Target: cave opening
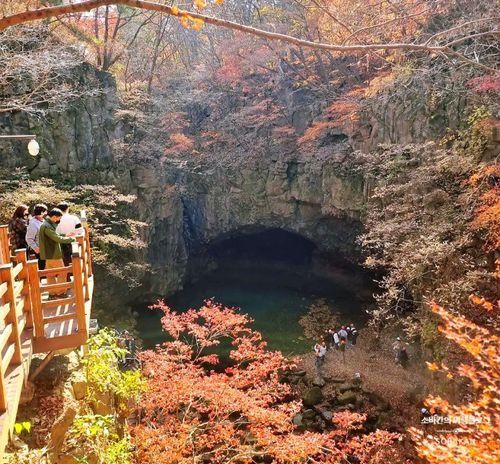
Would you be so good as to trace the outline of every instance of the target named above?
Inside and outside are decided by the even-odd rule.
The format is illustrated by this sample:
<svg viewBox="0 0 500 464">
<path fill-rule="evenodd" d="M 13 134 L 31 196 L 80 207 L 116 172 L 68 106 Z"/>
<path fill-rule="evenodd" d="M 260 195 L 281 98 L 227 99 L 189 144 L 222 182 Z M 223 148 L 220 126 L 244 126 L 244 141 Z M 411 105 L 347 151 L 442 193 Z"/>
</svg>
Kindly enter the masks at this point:
<svg viewBox="0 0 500 464">
<path fill-rule="evenodd" d="M 317 304 L 328 307 L 338 317 L 339 323 L 354 322 L 359 328 L 366 322 L 366 310 L 373 301 L 372 295 L 374 290 L 373 277 L 358 265 L 354 264 L 340 254 L 322 249 L 321 245 L 297 233 L 277 228 L 246 228 L 222 235 L 210 242 L 191 250 L 188 269 L 183 289 L 165 299 L 174 310 L 183 310 L 200 307 L 205 299 L 212 299 L 227 306 L 237 307 L 254 319 L 254 326 L 262 332 L 270 347 L 289 353 L 300 353 L 309 349 L 313 341 L 305 338 L 303 328 L 298 321 Z M 156 329 L 159 325 L 150 324 L 151 315 L 140 318 L 139 329 L 146 344 L 158 343 L 163 335 Z"/>
</svg>

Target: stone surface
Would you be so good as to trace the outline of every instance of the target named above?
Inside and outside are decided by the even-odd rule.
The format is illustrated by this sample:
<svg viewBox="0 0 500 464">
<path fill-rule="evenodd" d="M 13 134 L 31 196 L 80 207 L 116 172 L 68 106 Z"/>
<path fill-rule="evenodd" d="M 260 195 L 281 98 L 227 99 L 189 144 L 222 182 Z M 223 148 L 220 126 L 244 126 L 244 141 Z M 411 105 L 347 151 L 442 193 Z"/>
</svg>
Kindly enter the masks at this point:
<svg viewBox="0 0 500 464">
<path fill-rule="evenodd" d="M 312 409 L 307 409 L 302 412 L 303 419 L 312 419 L 316 416 L 316 412 Z"/>
<path fill-rule="evenodd" d="M 87 387 L 87 383 L 85 380 L 81 379 L 72 379 L 71 384 L 72 384 L 73 392 L 74 396 L 76 400 L 82 400 L 86 395 Z"/>
<path fill-rule="evenodd" d="M 318 387 L 312 387 L 307 390 L 303 395 L 303 401 L 304 405 L 309 406 L 313 406 L 320 403 L 323 399 L 323 394 L 320 388 Z"/>
<path fill-rule="evenodd" d="M 313 381 L 312 384 L 315 386 L 321 387 L 325 386 L 326 382 L 325 381 L 322 377 L 318 376 L 316 376 Z"/>
<path fill-rule="evenodd" d="M 50 436 L 49 446 L 52 450 L 56 450 L 61 447 L 64 441 L 66 433 L 71 426 L 76 415 L 78 410 L 78 404 L 75 402 L 71 403 L 67 403 L 65 408 L 63 412 L 57 420 L 53 424 Z"/>
<path fill-rule="evenodd" d="M 356 393 L 350 390 L 348 390 L 341 394 L 336 398 L 336 402 L 341 405 L 352 404 L 356 403 L 357 397 Z"/>
<path fill-rule="evenodd" d="M 302 414 L 298 413 L 293 417 L 292 421 L 295 426 L 299 427 L 303 425 L 303 418 Z"/>
</svg>

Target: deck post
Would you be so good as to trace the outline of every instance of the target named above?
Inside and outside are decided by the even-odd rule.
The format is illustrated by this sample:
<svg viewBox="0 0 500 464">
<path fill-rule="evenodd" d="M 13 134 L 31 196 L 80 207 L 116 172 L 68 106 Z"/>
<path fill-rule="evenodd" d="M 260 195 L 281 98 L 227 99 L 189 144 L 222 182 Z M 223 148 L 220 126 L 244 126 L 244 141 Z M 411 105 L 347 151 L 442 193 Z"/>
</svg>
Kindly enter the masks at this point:
<svg viewBox="0 0 500 464">
<path fill-rule="evenodd" d="M 24 300 L 24 311 L 26 314 L 26 328 L 32 328 L 33 326 L 32 307 L 30 287 L 30 282 L 27 261 L 26 249 L 20 249 L 15 251 L 15 256 L 17 263 L 22 263 L 23 269 L 18 278 L 23 280 L 23 286 L 22 293 Z"/>
<path fill-rule="evenodd" d="M 6 264 L 10 263 L 10 257 L 9 238 L 8 225 L 0 225 L 0 264 Z"/>
<path fill-rule="evenodd" d="M 86 246 L 87 254 L 86 264 L 88 277 L 93 275 L 92 259 L 90 251 L 91 249 L 90 240 L 89 227 L 87 222 L 85 220 L 84 224 L 84 228 L 85 232 L 84 238 Z"/>
<path fill-rule="evenodd" d="M 0 353 L 0 413 L 5 412 L 7 409 L 7 395 L 5 385 L 5 372 L 3 368 L 2 369 L 3 362 L 1 352 Z"/>
<path fill-rule="evenodd" d="M 83 275 L 84 301 L 88 301 L 90 297 L 88 283 L 88 275 L 87 256 L 88 252 L 85 237 L 78 237 L 77 240 L 79 247 L 81 251 L 82 267 Z"/>
<path fill-rule="evenodd" d="M 72 260 L 74 284 L 75 305 L 76 309 L 76 316 L 78 324 L 78 333 L 83 333 L 88 337 L 88 332 L 87 327 L 85 311 L 85 304 L 83 287 L 82 270 L 82 259 L 79 252 L 74 252 L 72 255 Z"/>
<path fill-rule="evenodd" d="M 20 364 L 22 361 L 22 355 L 20 337 L 18 326 L 16 296 L 14 290 L 14 281 L 12 272 L 13 266 L 12 264 L 6 264 L 0 265 L 0 282 L 7 282 L 8 287 L 3 299 L 7 301 L 10 308 L 5 318 L 6 323 L 12 324 L 12 332 L 9 338 L 9 342 L 14 344 L 14 353 L 11 362 L 14 364 Z"/>
<path fill-rule="evenodd" d="M 27 262 L 30 286 L 32 316 L 33 320 L 35 338 L 41 338 L 45 336 L 41 300 L 40 281 L 38 273 L 38 260 L 31 260 Z"/>
</svg>

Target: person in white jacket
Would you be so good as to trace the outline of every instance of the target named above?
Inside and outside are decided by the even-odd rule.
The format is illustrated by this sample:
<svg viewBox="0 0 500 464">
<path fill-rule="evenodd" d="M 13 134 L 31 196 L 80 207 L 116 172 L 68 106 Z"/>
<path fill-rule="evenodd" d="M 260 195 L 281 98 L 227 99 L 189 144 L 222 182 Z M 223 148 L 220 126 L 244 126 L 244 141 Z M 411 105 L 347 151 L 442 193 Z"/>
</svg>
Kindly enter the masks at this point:
<svg viewBox="0 0 500 464">
<path fill-rule="evenodd" d="M 84 228 L 82 227 L 81 220 L 78 216 L 69 213 L 69 203 L 63 202 L 57 205 L 57 208 L 61 210 L 63 214 L 60 222 L 57 227 L 56 232 L 61 235 L 72 237 L 80 236 L 84 234 Z M 62 245 L 63 262 L 65 266 L 70 266 L 72 259 L 72 249 L 71 245 Z"/>
</svg>

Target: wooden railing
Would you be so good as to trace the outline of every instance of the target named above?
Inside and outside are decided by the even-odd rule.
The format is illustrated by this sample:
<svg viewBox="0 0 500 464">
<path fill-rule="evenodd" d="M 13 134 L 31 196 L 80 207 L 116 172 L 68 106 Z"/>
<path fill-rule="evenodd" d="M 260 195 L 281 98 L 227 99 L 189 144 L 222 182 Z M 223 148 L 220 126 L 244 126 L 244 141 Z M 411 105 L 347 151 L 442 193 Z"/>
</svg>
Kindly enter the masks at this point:
<svg viewBox="0 0 500 464">
<path fill-rule="evenodd" d="M 7 405 L 6 388 L 6 375 L 12 366 L 21 364 L 23 359 L 22 346 L 23 339 L 22 335 L 31 331 L 33 324 L 31 310 L 32 306 L 29 282 L 29 276 L 27 271 L 25 250 L 16 250 L 15 263 L 4 264 L 0 265 L 0 326 L 1 330 L 0 339 L 0 412 L 5 411 Z"/>
<path fill-rule="evenodd" d="M 62 348 L 72 343 L 76 346 L 84 343 L 88 337 L 88 330 L 90 314 L 90 302 L 92 295 L 92 271 L 90 247 L 87 227 L 85 237 L 78 237 L 72 247 L 72 260 L 71 265 L 63 267 L 39 270 L 36 261 L 27 262 L 30 278 L 33 303 L 33 316 L 35 352 L 44 352 Z M 49 294 L 62 291 L 66 294 L 63 298 L 51 299 L 47 298 Z M 67 328 L 54 326 L 53 324 L 66 322 Z M 49 283 L 49 278 L 58 278 L 59 282 Z M 52 331 L 48 329 L 52 323 Z M 73 324 L 68 323 L 73 320 Z"/>
<path fill-rule="evenodd" d="M 38 260 L 26 260 L 26 250 L 16 250 L 13 257 L 10 252 L 7 226 L 0 226 L 0 460 L 8 438 L 12 433 L 22 387 L 27 380 L 32 353 L 46 353 L 65 348 L 76 348 L 86 343 L 88 336 L 93 287 L 91 252 L 88 229 L 85 223 L 85 237 L 79 237 L 73 245 L 71 265 L 63 267 L 44 270 L 38 270 Z M 62 292 L 68 294 L 63 298 L 53 299 L 49 298 L 49 293 Z M 47 283 L 47 278 L 59 276 L 59 281 L 55 283 Z"/>
<path fill-rule="evenodd" d="M 11 260 L 9 242 L 9 234 L 7 225 L 0 225 L 0 264 L 5 264 L 10 262 Z"/>
</svg>

